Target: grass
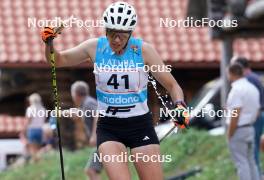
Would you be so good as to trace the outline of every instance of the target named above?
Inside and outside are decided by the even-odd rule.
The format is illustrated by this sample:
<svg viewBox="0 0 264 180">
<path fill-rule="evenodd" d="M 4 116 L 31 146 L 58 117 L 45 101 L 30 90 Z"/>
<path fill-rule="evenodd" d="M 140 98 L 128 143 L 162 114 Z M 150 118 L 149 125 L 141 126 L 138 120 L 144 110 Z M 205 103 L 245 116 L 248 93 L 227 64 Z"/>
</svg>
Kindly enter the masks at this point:
<svg viewBox="0 0 264 180">
<path fill-rule="evenodd" d="M 164 163 L 164 172 L 166 177 L 177 175 L 199 166 L 204 170 L 202 172 L 193 177 L 188 178 L 188 180 L 236 180 L 235 169 L 231 161 L 227 147 L 225 136 L 209 136 L 207 132 L 203 131 L 199 131 L 191 129 L 184 133 L 179 133 L 166 139 L 161 144 L 161 152 L 165 155 L 171 155 L 172 161 Z M 59 180 L 60 178 L 59 156 L 57 152 L 53 152 L 45 155 L 42 160 L 36 164 L 30 164 L 17 169 L 8 170 L 0 174 L 0 180 Z M 64 151 L 65 176 L 67 180 L 84 180 L 85 176 L 83 172 L 83 169 L 92 150 L 87 148 L 73 152 Z M 138 179 L 134 168 L 131 163 L 131 168 L 133 179 Z M 105 172 L 102 172 L 102 179 L 107 179 Z"/>
</svg>

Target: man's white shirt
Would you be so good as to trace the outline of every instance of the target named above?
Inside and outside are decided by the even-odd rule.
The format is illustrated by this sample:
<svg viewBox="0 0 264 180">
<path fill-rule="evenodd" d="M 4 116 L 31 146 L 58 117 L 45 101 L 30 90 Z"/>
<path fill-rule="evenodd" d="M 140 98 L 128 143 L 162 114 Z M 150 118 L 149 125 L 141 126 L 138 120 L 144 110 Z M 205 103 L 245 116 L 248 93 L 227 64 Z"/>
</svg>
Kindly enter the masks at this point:
<svg viewBox="0 0 264 180">
<path fill-rule="evenodd" d="M 227 102 L 227 110 L 230 112 L 236 108 L 241 108 L 241 110 L 238 122 L 238 126 L 246 125 L 254 123 L 257 117 L 259 111 L 260 105 L 259 101 L 260 95 L 260 94 L 257 88 L 245 78 L 240 78 L 232 83 L 231 86 L 232 87 L 228 95 Z M 231 119 L 231 116 L 228 116 L 225 123 L 230 124 Z"/>
</svg>

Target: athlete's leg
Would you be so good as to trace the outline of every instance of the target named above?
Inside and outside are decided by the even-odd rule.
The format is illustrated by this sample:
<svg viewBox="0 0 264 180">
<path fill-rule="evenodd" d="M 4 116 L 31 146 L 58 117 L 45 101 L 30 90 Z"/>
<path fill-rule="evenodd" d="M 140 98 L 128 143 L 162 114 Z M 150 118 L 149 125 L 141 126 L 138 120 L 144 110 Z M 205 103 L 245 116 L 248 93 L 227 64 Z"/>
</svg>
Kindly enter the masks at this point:
<svg viewBox="0 0 264 180">
<path fill-rule="evenodd" d="M 97 172 L 95 172 L 97 171 L 91 168 L 87 168 L 89 169 L 85 169 L 85 173 L 87 176 L 89 180 L 100 180 L 101 178 L 100 179 L 100 174 Z"/>
<path fill-rule="evenodd" d="M 87 176 L 89 180 L 98 180 L 102 179 L 100 177 L 100 173 L 102 169 L 102 164 L 97 157 L 98 153 L 98 151 L 97 150 L 92 153 L 91 154 L 89 160 L 86 165 L 85 169 L 85 173 Z"/>
<path fill-rule="evenodd" d="M 128 164 L 129 163 L 124 161 L 122 162 L 116 158 L 107 158 L 105 160 L 107 161 L 104 161 L 104 158 L 103 158 L 103 165 L 108 175 L 108 178 L 111 180 L 130 180 L 130 174 Z M 107 141 L 103 143 L 98 147 L 99 155 L 98 153 L 99 158 L 101 154 L 102 157 L 112 157 L 114 156 L 124 154 L 122 155 L 127 156 L 127 150 L 125 146 L 122 143 L 113 141 Z M 125 160 L 124 156 L 123 159 Z"/>
<path fill-rule="evenodd" d="M 140 179 L 143 180 L 160 180 L 164 179 L 163 176 L 162 165 L 160 161 L 159 163 L 159 158 L 160 160 L 163 159 L 159 157 L 160 155 L 160 148 L 158 144 L 149 144 L 151 145 L 142 146 L 131 149 L 131 154 L 135 156 L 133 157 L 141 157 L 144 155 L 149 158 L 144 159 L 138 158 L 134 163 Z M 148 160 L 148 162 L 143 162 L 146 160 Z"/>
</svg>

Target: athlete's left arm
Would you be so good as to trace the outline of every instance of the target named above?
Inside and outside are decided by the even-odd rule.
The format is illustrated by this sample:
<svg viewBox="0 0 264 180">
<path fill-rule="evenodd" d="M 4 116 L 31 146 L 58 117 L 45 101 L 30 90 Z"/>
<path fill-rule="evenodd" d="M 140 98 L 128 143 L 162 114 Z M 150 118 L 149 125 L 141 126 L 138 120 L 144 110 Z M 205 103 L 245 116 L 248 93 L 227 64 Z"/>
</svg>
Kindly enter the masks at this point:
<svg viewBox="0 0 264 180">
<path fill-rule="evenodd" d="M 169 93 L 173 101 L 173 102 L 180 101 L 184 101 L 184 97 L 183 92 L 181 88 L 170 72 L 162 71 L 164 72 L 153 72 L 156 70 L 152 70 L 151 72 L 152 74 L 157 80 Z M 165 66 L 161 58 L 155 49 L 149 44 L 143 41 L 142 52 L 145 64 L 151 67 L 151 66 L 155 67 L 156 66 Z M 164 68 L 159 68 L 162 69 Z"/>
</svg>

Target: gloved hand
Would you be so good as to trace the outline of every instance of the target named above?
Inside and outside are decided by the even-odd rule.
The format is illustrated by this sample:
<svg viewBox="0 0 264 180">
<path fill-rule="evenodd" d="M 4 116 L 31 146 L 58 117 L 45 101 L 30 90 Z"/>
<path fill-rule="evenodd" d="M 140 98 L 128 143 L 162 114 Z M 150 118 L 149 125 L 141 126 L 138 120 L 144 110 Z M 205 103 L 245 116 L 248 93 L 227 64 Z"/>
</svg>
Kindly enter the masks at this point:
<svg viewBox="0 0 264 180">
<path fill-rule="evenodd" d="M 190 116 L 188 111 L 187 108 L 186 104 L 182 101 L 177 101 L 175 104 L 175 110 L 174 108 L 175 114 L 174 120 L 175 126 L 179 126 L 182 130 L 184 128 L 188 128 L 189 122 L 189 118 Z"/>
<path fill-rule="evenodd" d="M 45 43 L 49 43 L 47 42 L 51 39 L 53 39 L 58 35 L 54 32 L 56 31 L 54 29 L 56 28 L 50 27 L 46 27 L 41 31 L 41 35 L 42 39 Z"/>
</svg>

